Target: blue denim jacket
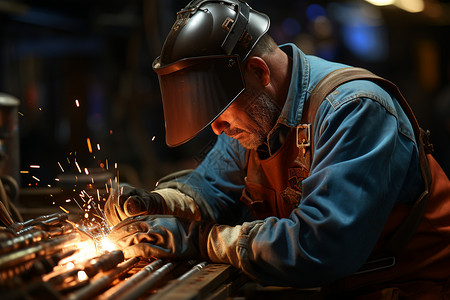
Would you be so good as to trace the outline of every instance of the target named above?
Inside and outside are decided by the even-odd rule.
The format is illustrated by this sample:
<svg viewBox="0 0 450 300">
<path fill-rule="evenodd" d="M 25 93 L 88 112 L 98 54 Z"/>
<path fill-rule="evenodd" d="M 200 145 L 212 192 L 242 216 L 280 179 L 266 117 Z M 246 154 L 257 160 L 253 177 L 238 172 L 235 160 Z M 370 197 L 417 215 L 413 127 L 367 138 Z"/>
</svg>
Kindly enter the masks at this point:
<svg viewBox="0 0 450 300">
<path fill-rule="evenodd" d="M 240 268 L 266 284 L 301 287 L 322 285 L 354 273 L 367 260 L 395 203 L 399 202 L 410 203 L 416 199 L 423 187 L 418 160 L 418 154 L 411 125 L 396 101 L 383 89 L 370 81 L 358 80 L 344 84 L 326 98 L 318 110 L 314 127 L 314 155 L 309 177 L 303 181 L 303 194 L 298 207 L 293 210 L 289 218 L 280 219 L 275 217 L 265 219 L 248 241 L 245 236 L 242 241 L 246 246 L 239 249 Z M 246 150 L 236 141 L 223 134 L 218 137 L 217 143 L 197 169 L 188 176 L 180 179 L 182 183 L 189 185 L 210 207 L 217 222 L 233 225 L 252 220 L 249 211 L 239 200 L 244 184 Z M 288 95 L 277 124 L 294 127 L 300 124 L 305 101 L 319 80 L 331 71 L 346 66 L 303 54 L 294 44 L 280 46 L 293 60 L 292 76 Z"/>
</svg>

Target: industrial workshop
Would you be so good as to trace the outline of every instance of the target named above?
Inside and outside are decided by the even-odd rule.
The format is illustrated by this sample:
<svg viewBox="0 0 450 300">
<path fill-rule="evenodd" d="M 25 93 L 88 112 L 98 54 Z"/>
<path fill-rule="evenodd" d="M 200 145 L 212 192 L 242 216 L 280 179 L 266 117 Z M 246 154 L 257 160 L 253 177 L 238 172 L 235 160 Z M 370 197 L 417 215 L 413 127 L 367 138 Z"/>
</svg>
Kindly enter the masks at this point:
<svg viewBox="0 0 450 300">
<path fill-rule="evenodd" d="M 425 300 L 450 299 L 450 69 L 450 0 L 96 0 L 0 0 L 0 300 L 158 299 L 183 300 L 330 299 L 389 300 L 406 299 Z"/>
</svg>

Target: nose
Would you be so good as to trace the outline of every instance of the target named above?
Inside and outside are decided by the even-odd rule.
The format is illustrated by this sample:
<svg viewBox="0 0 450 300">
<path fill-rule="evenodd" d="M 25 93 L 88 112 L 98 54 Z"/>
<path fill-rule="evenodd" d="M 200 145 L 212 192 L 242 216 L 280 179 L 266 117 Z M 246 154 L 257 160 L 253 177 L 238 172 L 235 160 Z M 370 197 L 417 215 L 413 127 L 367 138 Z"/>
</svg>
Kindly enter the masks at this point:
<svg viewBox="0 0 450 300">
<path fill-rule="evenodd" d="M 211 127 L 213 131 L 216 135 L 220 135 L 224 130 L 230 126 L 230 124 L 224 119 L 222 115 L 221 114 L 211 125 Z"/>
</svg>

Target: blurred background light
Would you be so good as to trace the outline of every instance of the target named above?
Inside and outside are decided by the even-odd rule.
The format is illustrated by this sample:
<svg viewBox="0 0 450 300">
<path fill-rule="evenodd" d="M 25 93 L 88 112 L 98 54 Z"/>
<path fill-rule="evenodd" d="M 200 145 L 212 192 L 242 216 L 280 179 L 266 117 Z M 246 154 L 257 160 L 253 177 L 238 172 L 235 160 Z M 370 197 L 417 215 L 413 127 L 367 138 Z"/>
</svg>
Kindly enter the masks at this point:
<svg viewBox="0 0 450 300">
<path fill-rule="evenodd" d="M 388 40 L 387 31 L 381 14 L 377 8 L 363 3 L 335 3 L 328 7 L 331 18 L 340 23 L 343 44 L 358 58 L 368 62 L 379 62 L 385 60 L 388 56 Z"/>
<path fill-rule="evenodd" d="M 306 10 L 306 15 L 309 20 L 314 21 L 319 17 L 322 17 L 326 15 L 325 8 L 320 5 L 316 4 L 312 4 L 308 6 Z"/>
<path fill-rule="evenodd" d="M 411 13 L 416 13 L 421 12 L 423 11 L 425 7 L 424 2 L 423 0 L 365 0 L 368 2 L 374 5 L 379 6 L 394 5 L 402 9 Z"/>
</svg>

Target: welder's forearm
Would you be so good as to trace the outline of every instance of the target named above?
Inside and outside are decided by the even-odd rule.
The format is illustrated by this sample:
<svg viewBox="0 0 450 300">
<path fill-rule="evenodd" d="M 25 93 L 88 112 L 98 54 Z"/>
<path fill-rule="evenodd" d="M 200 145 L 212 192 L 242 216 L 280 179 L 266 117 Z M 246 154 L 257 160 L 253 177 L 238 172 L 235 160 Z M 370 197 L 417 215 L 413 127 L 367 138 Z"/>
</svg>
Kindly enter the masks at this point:
<svg viewBox="0 0 450 300">
<path fill-rule="evenodd" d="M 201 213 L 200 209 L 193 199 L 189 196 L 175 189 L 169 188 L 155 190 L 154 192 L 159 194 L 164 200 L 162 204 L 162 209 L 161 214 L 173 215 L 175 216 L 193 220 L 198 221 L 204 219 Z"/>
</svg>

